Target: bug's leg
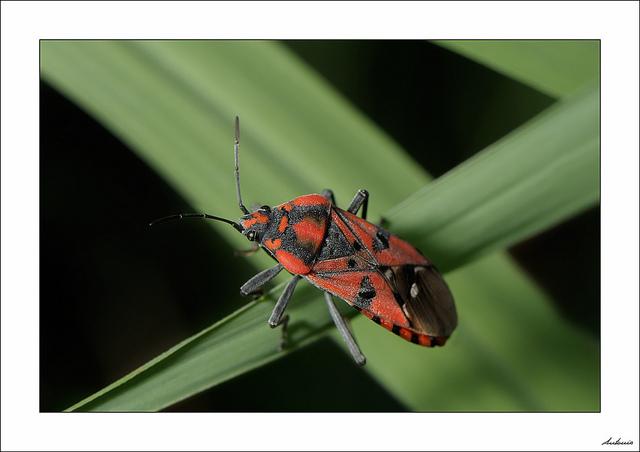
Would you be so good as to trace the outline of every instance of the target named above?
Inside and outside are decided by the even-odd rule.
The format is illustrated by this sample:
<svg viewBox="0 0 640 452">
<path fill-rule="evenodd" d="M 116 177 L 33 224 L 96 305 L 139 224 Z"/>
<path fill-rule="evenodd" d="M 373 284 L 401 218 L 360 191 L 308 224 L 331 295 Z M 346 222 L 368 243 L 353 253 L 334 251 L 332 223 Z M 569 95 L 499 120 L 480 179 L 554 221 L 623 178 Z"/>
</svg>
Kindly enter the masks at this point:
<svg viewBox="0 0 640 452">
<path fill-rule="evenodd" d="M 361 189 L 357 191 L 357 192 L 347 210 L 349 212 L 355 215 L 362 205 L 362 213 L 361 217 L 366 220 L 368 203 L 369 194 L 367 190 Z"/>
<path fill-rule="evenodd" d="M 324 189 L 321 194 L 323 196 L 331 201 L 332 205 L 336 205 L 335 197 L 333 191 L 330 189 Z"/>
<path fill-rule="evenodd" d="M 235 250 L 234 253 L 235 256 L 248 256 L 252 255 L 258 251 L 259 250 L 259 246 L 257 242 L 252 242 L 252 244 L 251 248 L 243 250 Z"/>
<path fill-rule="evenodd" d="M 289 317 L 288 315 L 283 316 L 285 310 L 293 294 L 295 288 L 302 276 L 295 275 L 289 282 L 280 296 L 276 304 L 268 321 L 269 326 L 272 328 L 282 325 L 282 339 L 280 347 L 282 349 L 286 346 L 287 334 L 287 328 Z"/>
<path fill-rule="evenodd" d="M 293 294 L 295 288 L 301 277 L 299 275 L 295 275 L 289 282 L 282 293 L 277 302 L 268 321 L 269 325 L 274 328 L 281 324 L 283 318 L 283 314 Z"/>
<path fill-rule="evenodd" d="M 390 223 L 389 222 L 386 218 L 381 216 L 380 218 L 379 225 L 381 227 L 384 229 L 386 229 L 388 228 Z"/>
<path fill-rule="evenodd" d="M 281 264 L 277 264 L 277 265 L 271 268 L 265 270 L 257 274 L 240 287 L 240 292 L 244 297 L 257 291 L 268 282 L 274 278 L 283 268 Z"/>
<path fill-rule="evenodd" d="M 337 328 L 344 340 L 354 360 L 358 366 L 363 366 L 366 362 L 366 358 L 362 353 L 353 336 L 345 320 L 336 307 L 331 296 L 328 292 L 324 292 L 324 296 L 331 316 Z"/>
</svg>

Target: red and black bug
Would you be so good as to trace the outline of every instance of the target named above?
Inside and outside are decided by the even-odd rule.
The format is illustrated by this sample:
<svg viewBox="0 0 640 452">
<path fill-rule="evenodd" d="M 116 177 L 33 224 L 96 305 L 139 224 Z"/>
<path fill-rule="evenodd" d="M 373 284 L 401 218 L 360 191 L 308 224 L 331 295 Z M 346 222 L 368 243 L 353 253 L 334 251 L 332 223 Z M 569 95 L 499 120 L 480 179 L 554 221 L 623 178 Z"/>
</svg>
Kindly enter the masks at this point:
<svg viewBox="0 0 640 452">
<path fill-rule="evenodd" d="M 272 328 L 282 324 L 284 333 L 288 319 L 284 312 L 297 284 L 302 277 L 323 291 L 332 319 L 345 340 L 356 363 L 363 365 L 366 361 L 343 318 L 333 303 L 332 296 L 338 296 L 373 321 L 408 341 L 428 347 L 444 345 L 457 325 L 457 316 L 452 294 L 433 263 L 412 246 L 379 226 L 366 221 L 368 194 L 367 190 L 359 190 L 346 210 L 336 207 L 332 191 L 326 190 L 319 194 L 304 195 L 274 207 L 263 206 L 253 212 L 248 211 L 241 199 L 238 158 L 239 152 L 239 120 L 236 116 L 234 149 L 236 186 L 239 207 L 244 214 L 238 222 L 207 214 L 179 214 L 160 219 L 152 223 L 192 217 L 218 220 L 230 224 L 256 245 L 254 249 L 263 248 L 278 264 L 261 272 L 245 283 L 239 291 L 246 296 L 257 292 L 284 269 L 293 275 L 277 302 L 268 322 Z M 355 216 L 362 207 L 362 217 Z"/>
</svg>

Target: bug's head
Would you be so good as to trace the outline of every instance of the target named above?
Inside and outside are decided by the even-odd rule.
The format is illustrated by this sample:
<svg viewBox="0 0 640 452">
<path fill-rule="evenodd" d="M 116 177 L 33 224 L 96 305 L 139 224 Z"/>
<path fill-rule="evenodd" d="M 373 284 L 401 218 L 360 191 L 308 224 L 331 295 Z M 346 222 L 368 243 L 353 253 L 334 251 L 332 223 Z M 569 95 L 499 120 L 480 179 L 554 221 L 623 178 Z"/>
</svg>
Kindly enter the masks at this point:
<svg viewBox="0 0 640 452">
<path fill-rule="evenodd" d="M 235 120 L 235 130 L 234 147 L 236 191 L 239 208 L 244 213 L 239 223 L 225 218 L 203 213 L 182 213 L 160 218 L 151 222 L 150 226 L 157 224 L 175 220 L 180 220 L 186 218 L 199 218 L 213 220 L 223 222 L 233 226 L 238 231 L 242 233 L 248 240 L 259 242 L 262 240 L 271 220 L 271 208 L 268 206 L 263 206 L 253 212 L 249 212 L 243 203 L 240 191 L 239 156 L 239 142 L 240 138 L 239 119 L 236 115 Z"/>
<path fill-rule="evenodd" d="M 243 229 L 242 233 L 246 236 L 248 240 L 260 242 L 271 220 L 271 208 L 268 206 L 263 206 L 253 212 L 246 214 L 241 218 L 240 223 Z"/>
</svg>

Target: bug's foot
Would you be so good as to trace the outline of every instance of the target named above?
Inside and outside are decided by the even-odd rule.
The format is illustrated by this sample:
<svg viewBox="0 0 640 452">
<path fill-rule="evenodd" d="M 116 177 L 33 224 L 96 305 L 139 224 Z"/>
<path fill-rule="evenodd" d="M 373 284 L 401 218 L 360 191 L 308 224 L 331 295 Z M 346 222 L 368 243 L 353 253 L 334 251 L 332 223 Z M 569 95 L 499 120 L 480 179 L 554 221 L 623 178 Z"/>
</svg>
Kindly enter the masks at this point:
<svg viewBox="0 0 640 452">
<path fill-rule="evenodd" d="M 246 297 L 250 297 L 252 301 L 262 297 L 264 294 L 264 290 L 260 288 L 259 288 L 249 292 L 245 292 L 241 290 L 240 292 L 241 296 Z"/>
<path fill-rule="evenodd" d="M 256 244 L 251 248 L 243 250 L 234 250 L 234 256 L 240 256 L 245 257 L 250 256 L 256 253 L 259 249 L 258 245 Z"/>
<path fill-rule="evenodd" d="M 384 229 L 387 229 L 390 224 L 390 222 L 385 218 L 381 216 L 380 218 L 379 225 L 381 227 Z"/>
<path fill-rule="evenodd" d="M 279 346 L 279 350 L 280 352 L 285 351 L 288 347 L 288 329 L 289 315 L 285 315 L 282 319 L 279 325 L 277 325 L 281 327 L 281 337 Z"/>
</svg>

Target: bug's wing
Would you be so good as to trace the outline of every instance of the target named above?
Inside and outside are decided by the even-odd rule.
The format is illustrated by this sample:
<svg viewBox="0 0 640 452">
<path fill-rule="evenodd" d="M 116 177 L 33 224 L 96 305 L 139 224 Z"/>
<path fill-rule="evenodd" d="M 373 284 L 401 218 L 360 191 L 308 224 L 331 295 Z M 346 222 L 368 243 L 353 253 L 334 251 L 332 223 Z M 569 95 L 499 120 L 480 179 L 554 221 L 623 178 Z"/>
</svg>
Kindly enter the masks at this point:
<svg viewBox="0 0 640 452">
<path fill-rule="evenodd" d="M 365 270 L 321 273 L 313 272 L 304 276 L 317 287 L 330 293 L 344 300 L 349 304 L 356 307 L 360 310 L 370 312 L 381 320 L 391 325 L 410 327 L 409 321 L 397 301 L 389 284 L 383 275 L 377 271 Z"/>
<path fill-rule="evenodd" d="M 332 220 L 344 235 L 349 243 L 358 242 L 362 248 L 361 255 L 377 266 L 390 266 L 410 264 L 415 265 L 428 265 L 432 263 L 410 244 L 382 228 L 339 208 L 334 208 L 332 215 Z"/>
<path fill-rule="evenodd" d="M 383 272 L 367 270 L 320 273 L 313 272 L 305 276 L 314 285 L 344 300 L 364 313 L 370 318 L 390 330 L 395 326 L 407 328 L 416 333 L 436 337 L 449 337 L 457 325 L 457 315 L 452 295 L 444 280 L 434 267 L 407 265 L 383 268 Z"/>
<path fill-rule="evenodd" d="M 424 337 L 438 338 L 437 345 L 441 345 L 457 326 L 457 316 L 452 296 L 444 280 L 428 259 L 421 255 L 413 246 L 383 229 L 344 210 L 334 208 L 327 238 L 311 272 L 304 276 L 316 286 L 342 299 L 359 309 L 369 318 L 406 339 L 426 345 L 432 344 L 432 340 L 422 341 Z"/>
<path fill-rule="evenodd" d="M 385 278 L 389 283 L 409 322 L 412 329 L 424 335 L 449 337 L 457 325 L 457 315 L 452 295 L 443 278 L 433 266 L 420 266 L 404 265 L 386 268 L 383 273 Z"/>
</svg>

